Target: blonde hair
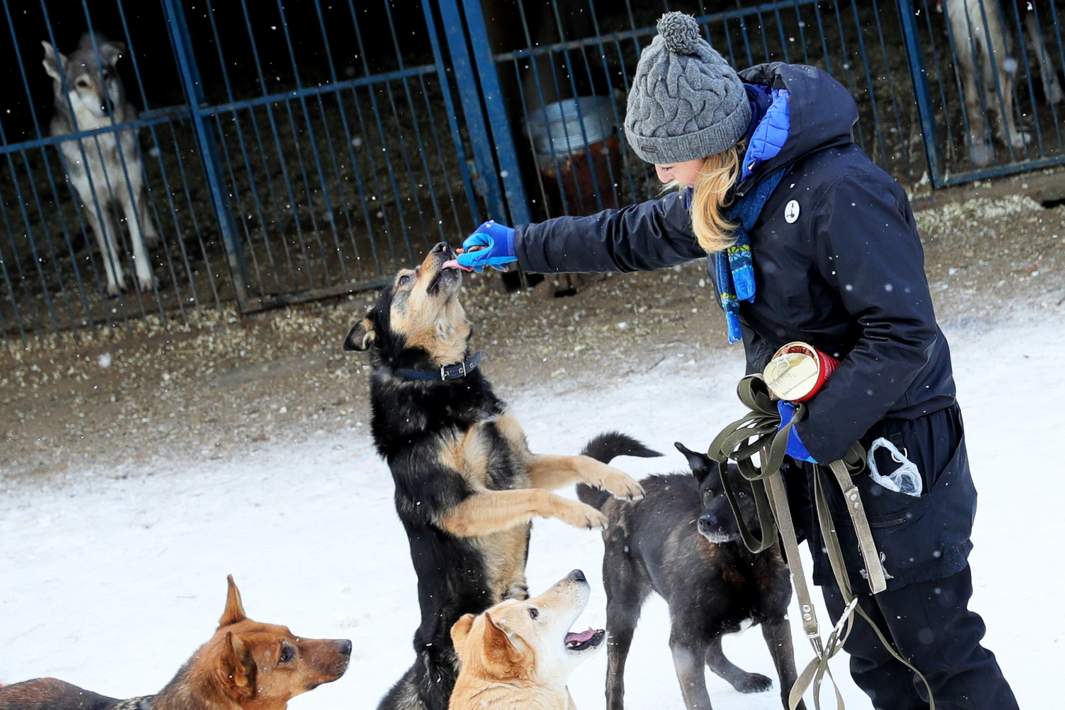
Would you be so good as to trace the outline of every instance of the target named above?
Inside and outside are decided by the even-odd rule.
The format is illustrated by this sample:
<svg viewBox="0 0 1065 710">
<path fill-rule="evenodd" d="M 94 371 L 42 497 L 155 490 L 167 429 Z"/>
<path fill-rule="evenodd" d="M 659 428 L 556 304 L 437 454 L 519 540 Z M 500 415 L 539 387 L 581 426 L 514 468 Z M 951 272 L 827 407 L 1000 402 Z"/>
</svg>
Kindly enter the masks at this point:
<svg viewBox="0 0 1065 710">
<path fill-rule="evenodd" d="M 708 253 L 720 251 L 732 245 L 733 241 L 732 233 L 736 226 L 725 218 L 722 212 L 730 201 L 729 191 L 736 181 L 739 174 L 744 147 L 741 142 L 723 152 L 707 157 L 693 187 L 691 210 L 691 218 L 694 233 L 700 246 Z"/>
</svg>

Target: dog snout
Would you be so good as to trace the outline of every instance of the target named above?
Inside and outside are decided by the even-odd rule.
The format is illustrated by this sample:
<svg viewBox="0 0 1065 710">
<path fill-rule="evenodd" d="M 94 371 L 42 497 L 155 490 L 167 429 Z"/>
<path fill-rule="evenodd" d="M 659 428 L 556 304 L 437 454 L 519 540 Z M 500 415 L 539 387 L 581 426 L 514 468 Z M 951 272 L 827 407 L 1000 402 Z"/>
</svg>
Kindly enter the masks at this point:
<svg viewBox="0 0 1065 710">
<path fill-rule="evenodd" d="M 581 569 L 575 569 L 569 573 L 568 578 L 571 581 L 579 583 L 586 583 L 587 579 L 585 575 Z"/>
<path fill-rule="evenodd" d="M 711 531 L 716 531 L 720 530 L 724 527 L 720 518 L 715 513 L 705 513 L 698 518 L 698 525 L 702 530 Z"/>
<path fill-rule="evenodd" d="M 455 253 L 446 242 L 440 242 L 433 247 L 431 251 L 432 254 L 441 255 L 446 259 L 452 259 L 456 257 Z"/>
<path fill-rule="evenodd" d="M 341 654 L 345 656 L 350 656 L 352 651 L 352 642 L 347 639 L 342 640 L 338 641 L 338 649 Z"/>
</svg>

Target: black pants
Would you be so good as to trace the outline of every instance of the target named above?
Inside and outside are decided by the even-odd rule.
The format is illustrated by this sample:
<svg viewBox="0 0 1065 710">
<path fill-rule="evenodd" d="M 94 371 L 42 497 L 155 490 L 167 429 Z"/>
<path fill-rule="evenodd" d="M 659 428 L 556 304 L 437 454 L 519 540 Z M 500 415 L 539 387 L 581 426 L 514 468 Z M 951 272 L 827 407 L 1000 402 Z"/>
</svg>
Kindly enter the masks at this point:
<svg viewBox="0 0 1065 710">
<path fill-rule="evenodd" d="M 923 673 L 931 686 L 937 710 L 1014 710 L 1019 706 L 999 667 L 994 654 L 980 645 L 986 628 L 980 616 L 966 608 L 972 592 L 970 568 L 966 566 L 961 572 L 943 579 L 918 583 L 883 592 L 875 597 L 862 594 L 859 604 L 876 622 L 881 631 L 894 641 L 896 649 Z M 869 696 L 876 710 L 908 710 L 928 707 L 924 686 L 910 671 L 887 652 L 864 620 L 857 618 L 844 648 L 850 656 L 850 672 L 855 682 Z M 836 585 L 822 586 L 825 602 L 834 624 L 838 619 L 844 606 Z"/>
</svg>

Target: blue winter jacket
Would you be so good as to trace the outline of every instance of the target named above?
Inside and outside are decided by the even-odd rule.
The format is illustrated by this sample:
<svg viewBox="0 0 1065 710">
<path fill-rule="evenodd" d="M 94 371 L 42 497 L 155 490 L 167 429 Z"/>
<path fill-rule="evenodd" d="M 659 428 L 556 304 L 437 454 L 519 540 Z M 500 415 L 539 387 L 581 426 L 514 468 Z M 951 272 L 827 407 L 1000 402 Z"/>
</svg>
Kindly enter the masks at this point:
<svg viewBox="0 0 1065 710">
<path fill-rule="evenodd" d="M 799 425 L 799 435 L 817 461 L 837 460 L 876 423 L 886 418 L 913 419 L 951 406 L 956 399 L 948 345 L 937 324 L 923 266 L 923 251 L 906 193 L 853 142 L 851 132 L 858 110 L 846 88 L 815 67 L 774 63 L 752 67 L 739 74 L 745 82 L 789 90 L 789 134 L 782 150 L 734 187 L 740 197 L 764 174 L 787 165 L 787 174 L 766 203 L 750 235 L 757 293 L 754 302 L 739 305 L 748 372 L 760 372 L 776 349 L 790 340 L 803 340 L 843 361 L 828 383 L 810 403 L 808 418 Z M 690 217 L 690 192 L 682 191 L 653 200 L 585 217 L 558 218 L 517 228 L 516 251 L 521 267 L 540 273 L 652 270 L 706 257 L 694 238 Z"/>
</svg>

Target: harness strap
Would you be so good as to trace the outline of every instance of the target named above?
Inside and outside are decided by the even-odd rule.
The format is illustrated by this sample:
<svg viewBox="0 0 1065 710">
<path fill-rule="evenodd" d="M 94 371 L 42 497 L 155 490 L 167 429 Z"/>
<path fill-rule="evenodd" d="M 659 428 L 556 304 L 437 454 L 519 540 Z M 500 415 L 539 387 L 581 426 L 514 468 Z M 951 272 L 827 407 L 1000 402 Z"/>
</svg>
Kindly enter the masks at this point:
<svg viewBox="0 0 1065 710">
<path fill-rule="evenodd" d="M 795 710 L 806 690 L 812 686 L 816 710 L 820 710 L 820 689 L 825 676 L 832 682 L 838 710 L 843 710 L 845 706 L 828 661 L 839 652 L 852 630 L 855 616 L 861 617 L 892 656 L 920 678 L 927 692 L 930 710 L 936 709 L 931 688 L 926 678 L 896 650 L 891 642 L 862 607 L 850 584 L 843 555 L 821 479 L 822 466 L 814 465 L 814 496 L 818 522 L 833 574 L 845 604 L 843 614 L 822 642 L 815 609 L 800 559 L 796 534 L 781 470 L 784 463 L 789 432 L 806 414 L 806 405 L 799 403 L 792 421 L 782 428 L 776 406 L 760 375 L 743 377 L 737 389 L 738 398 L 750 410 L 748 414 L 726 426 L 710 444 L 708 456 L 722 468 L 721 482 L 745 546 L 753 553 L 764 551 L 777 543 L 778 532 L 801 610 L 803 627 L 815 655 L 799 675 L 789 693 L 789 710 Z M 851 477 L 864 467 L 865 453 L 860 444 L 854 443 L 842 459 L 830 463 L 828 467 L 845 500 L 864 563 L 871 592 L 875 595 L 887 589 L 886 575 L 875 544 L 859 492 Z M 723 470 L 729 460 L 734 461 L 740 473 L 751 485 L 761 536 L 754 535 L 741 514 L 737 496 Z M 760 466 L 752 461 L 757 453 Z"/>
</svg>

